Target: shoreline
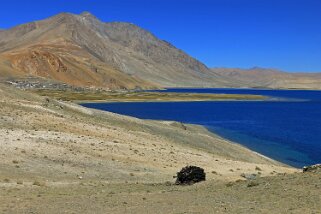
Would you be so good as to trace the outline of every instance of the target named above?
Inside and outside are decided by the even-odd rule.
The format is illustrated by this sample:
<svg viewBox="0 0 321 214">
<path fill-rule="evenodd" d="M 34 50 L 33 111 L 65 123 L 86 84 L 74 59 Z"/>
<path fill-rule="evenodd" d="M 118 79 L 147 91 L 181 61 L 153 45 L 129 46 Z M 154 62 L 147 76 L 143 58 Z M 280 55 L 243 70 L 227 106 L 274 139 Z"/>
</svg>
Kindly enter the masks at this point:
<svg viewBox="0 0 321 214">
<path fill-rule="evenodd" d="M 268 101 L 278 102 L 292 100 L 289 98 L 276 98 L 267 96 L 259 95 L 237 94 L 223 94 L 183 93 L 179 93 L 169 92 L 168 94 L 175 95 L 169 98 L 163 99 L 167 94 L 163 92 L 158 93 L 152 92 L 153 93 L 145 92 L 131 92 L 129 93 L 125 93 L 107 94 L 107 96 L 121 96 L 121 98 L 115 99 L 104 100 L 100 99 L 96 100 L 82 100 L 76 99 L 77 97 L 72 100 L 66 99 L 68 100 L 63 99 L 63 101 L 70 101 L 82 107 L 89 108 L 85 104 L 106 103 L 147 103 L 182 102 L 220 102 L 224 101 L 233 102 L 248 102 L 259 101 L 261 102 Z M 272 160 L 276 162 L 280 163 L 285 166 L 291 167 L 297 169 L 300 167 L 290 165 L 284 162 L 280 161 L 274 159 L 264 155 L 238 142 L 228 139 L 223 136 L 221 136 L 214 132 L 209 130 L 204 126 L 209 132 L 224 139 L 225 140 L 241 146 L 248 149 L 253 152 L 263 157 L 268 160 Z M 43 96 L 46 95 L 56 99 L 62 95 L 64 91 L 58 91 L 59 93 L 57 95 L 57 91 L 48 90 L 41 90 L 41 92 L 48 92 L 46 93 L 39 93 Z M 69 98 L 75 94 L 82 96 L 92 95 L 89 93 L 76 93 L 72 92 L 66 96 Z M 213 96 L 213 99 L 195 99 L 199 96 Z M 230 99 L 231 96 L 235 96 L 239 99 Z M 185 99 L 178 99 L 182 94 Z M 131 96 L 138 97 L 140 99 L 131 98 Z M 243 99 L 248 96 L 253 99 Z M 219 98 L 223 96 L 227 96 L 223 99 Z M 152 94 L 152 99 L 148 98 Z M 51 95 L 55 92 L 56 96 Z M 147 94 L 147 98 L 143 97 Z M 195 97 L 190 98 L 191 95 Z M 107 112 L 109 111 L 103 110 L 101 110 Z M 95 109 L 94 107 L 90 109 Z M 177 122 L 176 120 L 172 122 Z"/>
<path fill-rule="evenodd" d="M 57 118 L 64 118 L 74 111 L 82 114 L 92 117 L 91 115 L 106 115 L 103 117 L 110 118 L 118 118 L 116 124 L 112 123 L 112 125 L 117 127 L 121 120 L 130 120 L 139 121 L 140 126 L 156 126 L 159 131 L 156 135 L 161 138 L 165 137 L 171 139 L 171 138 L 176 139 L 176 131 L 171 135 L 166 134 L 165 130 L 170 129 L 168 130 L 174 131 L 171 129 L 179 130 L 181 135 L 184 136 L 187 134 L 198 135 L 202 133 L 205 134 L 206 139 L 202 139 L 200 144 L 198 141 L 200 140 L 192 141 L 190 139 L 185 137 L 183 142 L 180 140 L 174 140 L 178 143 L 186 146 L 184 142 L 185 141 L 190 142 L 190 146 L 194 148 L 199 148 L 207 152 L 213 152 L 217 154 L 226 155 L 230 156 L 230 154 L 234 155 L 236 160 L 240 157 L 238 153 L 235 149 L 237 148 L 241 149 L 244 153 L 250 152 L 254 155 L 253 151 L 241 145 L 222 138 L 210 131 L 205 128 L 207 127 L 202 127 L 195 125 L 182 125 L 188 127 L 187 133 L 183 127 L 176 122 L 170 122 L 169 121 L 170 125 L 166 125 L 167 122 L 154 121 L 146 120 L 141 120 L 136 118 L 125 116 L 119 114 L 115 114 L 105 111 L 96 110 L 87 108 L 75 103 L 69 102 L 51 100 L 51 98 L 47 98 L 38 96 L 27 92 L 20 91 L 12 88 L 8 90 L 13 91 L 7 95 L 11 96 L 17 93 L 19 96 L 18 103 L 23 102 L 20 97 L 26 97 L 30 96 L 33 97 L 30 102 L 33 103 L 33 100 L 42 100 L 43 104 L 35 104 L 36 109 L 43 110 L 60 115 L 62 115 Z M 222 148 L 226 146 L 235 151 L 235 154 L 231 151 L 227 153 L 224 151 L 219 152 L 217 150 L 213 150 L 213 142 L 218 141 L 222 141 L 223 144 L 217 144 L 222 146 Z M 94 119 L 93 124 L 95 126 L 101 123 L 100 121 L 101 119 L 105 120 L 100 116 L 96 119 Z M 122 125 L 128 128 L 125 129 L 131 129 L 134 127 L 128 127 L 128 122 Z M 33 108 L 33 105 L 29 104 L 24 106 L 27 108 Z M 223 142 L 234 144 L 232 145 L 225 145 Z M 214 136 L 213 138 L 206 136 L 210 134 Z M 243 159 L 248 159 L 247 156 L 242 156 Z M 49 125 L 45 123 L 43 126 L 46 127 Z M 13 105 L 12 100 L 9 99 L 12 104 Z M 21 96 L 20 94 L 26 94 Z M 60 130 L 64 132 L 64 129 Z M 217 149 L 221 149 L 219 146 Z M 263 158 L 266 160 L 268 158 Z M 239 148 L 240 147 L 244 149 Z"/>
<path fill-rule="evenodd" d="M 172 102 L 222 102 L 226 101 L 233 102 L 256 102 L 275 101 L 280 101 L 278 100 L 256 100 L 238 99 L 211 99 L 207 100 L 77 100 L 72 102 L 80 105 L 84 104 L 97 103 L 153 103 Z"/>
<path fill-rule="evenodd" d="M 237 145 L 246 149 L 268 161 L 273 162 L 277 164 L 281 165 L 285 167 L 288 167 L 300 170 L 302 168 L 292 166 L 282 162 L 274 159 L 255 151 L 252 149 L 240 143 L 226 138 L 220 135 L 214 131 L 209 130 L 205 125 L 193 124 L 187 123 L 183 123 L 178 121 L 172 120 L 163 120 L 143 119 L 132 116 L 130 116 L 123 114 L 110 112 L 110 111 L 93 108 L 87 107 L 80 104 L 85 104 L 85 103 L 81 103 L 75 102 L 75 104 L 79 105 L 79 106 L 100 111 L 105 111 L 103 112 L 111 113 L 127 117 L 131 117 L 139 120 L 146 121 L 152 121 L 164 123 L 174 123 L 179 124 L 183 126 L 188 126 L 201 127 L 207 130 L 207 132 L 208 132 L 213 135 L 217 138 L 220 138 L 225 141 L 229 143 L 231 143 Z M 112 102 L 102 102 L 105 103 L 114 103 Z M 123 101 L 118 103 L 127 103 Z M 91 103 L 86 103 L 88 104 L 90 104 Z M 175 102 L 177 101 L 172 101 Z M 101 102 L 96 102 L 99 103 Z"/>
<path fill-rule="evenodd" d="M 167 88 L 160 89 L 156 89 L 144 90 L 145 91 L 164 91 L 174 89 L 208 89 L 225 90 L 229 90 L 229 89 L 233 90 L 237 89 L 235 90 L 280 90 L 297 91 L 301 91 L 299 90 L 306 91 L 321 91 L 321 89 L 319 88 L 271 88 L 257 87 L 259 88 L 253 87 L 227 87 L 225 88 L 223 87 L 216 88 L 212 87 L 214 88 L 209 87 L 211 88 L 206 87 L 202 88 L 196 87 L 197 88 L 191 87 L 169 87 Z"/>
<path fill-rule="evenodd" d="M 138 118 L 134 116 L 130 116 L 123 114 L 110 112 L 110 111 L 93 108 L 91 108 L 83 106 L 77 102 L 74 103 L 80 107 L 84 107 L 88 109 L 92 109 L 105 112 L 114 114 L 126 117 L 128 117 L 148 122 L 148 121 L 172 124 L 176 124 L 180 126 L 186 126 L 205 129 L 208 133 L 212 135 L 216 138 L 219 138 L 228 143 L 230 143 L 241 147 L 248 150 L 253 154 L 257 155 L 266 160 L 272 163 L 286 167 L 292 168 L 295 169 L 300 170 L 300 168 L 292 166 L 274 159 L 264 155 L 251 149 L 244 145 L 235 141 L 230 140 L 218 134 L 213 131 L 209 130 L 206 126 L 197 124 L 183 123 L 178 121 L 172 120 L 162 120 L 144 119 Z M 126 101 L 122 101 L 124 102 L 118 102 L 121 103 L 126 103 Z M 112 102 L 102 102 L 105 103 L 114 103 Z M 181 101 L 184 102 L 191 102 L 189 101 Z M 147 101 L 141 101 L 144 102 L 149 102 Z M 201 101 L 196 101 L 199 102 L 203 102 Z M 150 102 L 154 102 L 156 101 L 152 101 Z M 231 100 L 226 100 L 229 101 Z M 127 101 L 130 102 L 132 101 Z M 177 101 L 172 101 L 175 102 Z"/>
<path fill-rule="evenodd" d="M 78 92 L 67 90 L 28 90 L 31 92 L 38 95 L 43 96 L 54 98 L 58 100 L 68 101 L 72 101 L 77 103 L 100 102 L 174 102 L 209 101 L 264 101 L 269 99 L 269 97 L 261 95 L 241 94 L 224 94 L 192 93 L 179 93 L 149 92 L 131 92 L 117 93 L 95 92 Z"/>
</svg>

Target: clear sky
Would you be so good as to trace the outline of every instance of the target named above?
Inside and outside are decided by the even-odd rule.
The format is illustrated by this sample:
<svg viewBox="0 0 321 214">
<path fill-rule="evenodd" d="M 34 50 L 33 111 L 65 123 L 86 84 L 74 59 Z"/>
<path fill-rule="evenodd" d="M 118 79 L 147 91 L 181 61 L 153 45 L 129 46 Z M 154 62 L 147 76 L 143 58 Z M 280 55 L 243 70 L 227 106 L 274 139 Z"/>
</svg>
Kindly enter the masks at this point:
<svg viewBox="0 0 321 214">
<path fill-rule="evenodd" d="M 274 68 L 289 71 L 296 71 L 321 72 L 321 0 L 1 0 L 0 28 L 9 28 L 16 25 L 36 20 L 43 19 L 61 12 L 81 13 L 83 11 L 89 11 L 105 22 L 114 21 L 124 21 L 136 24 L 150 31 L 158 37 L 167 41 L 205 63 L 208 67 L 234 67 L 247 68 L 255 66 Z"/>
</svg>

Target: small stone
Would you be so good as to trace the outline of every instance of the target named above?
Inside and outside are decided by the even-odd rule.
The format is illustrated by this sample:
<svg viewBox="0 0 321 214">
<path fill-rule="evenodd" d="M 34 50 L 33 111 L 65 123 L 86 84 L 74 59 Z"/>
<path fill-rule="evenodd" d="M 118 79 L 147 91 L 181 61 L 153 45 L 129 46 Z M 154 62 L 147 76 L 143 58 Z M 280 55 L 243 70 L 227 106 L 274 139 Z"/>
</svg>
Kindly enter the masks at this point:
<svg viewBox="0 0 321 214">
<path fill-rule="evenodd" d="M 260 184 L 258 182 L 254 181 L 250 181 L 247 185 L 247 187 L 252 187 L 257 186 Z"/>
<path fill-rule="evenodd" d="M 230 187 L 234 185 L 234 183 L 233 182 L 229 182 L 225 184 L 226 187 Z"/>
<path fill-rule="evenodd" d="M 46 185 L 45 182 L 39 181 L 34 181 L 33 185 L 37 186 L 42 187 Z"/>
<path fill-rule="evenodd" d="M 171 186 L 173 184 L 169 181 L 166 181 L 165 184 L 165 186 Z"/>
<path fill-rule="evenodd" d="M 255 174 L 249 174 L 243 173 L 242 172 L 241 177 L 248 179 L 246 180 L 253 180 L 257 178 L 257 175 Z"/>
<path fill-rule="evenodd" d="M 262 169 L 260 167 L 256 166 L 255 169 L 257 171 L 262 171 Z"/>
</svg>

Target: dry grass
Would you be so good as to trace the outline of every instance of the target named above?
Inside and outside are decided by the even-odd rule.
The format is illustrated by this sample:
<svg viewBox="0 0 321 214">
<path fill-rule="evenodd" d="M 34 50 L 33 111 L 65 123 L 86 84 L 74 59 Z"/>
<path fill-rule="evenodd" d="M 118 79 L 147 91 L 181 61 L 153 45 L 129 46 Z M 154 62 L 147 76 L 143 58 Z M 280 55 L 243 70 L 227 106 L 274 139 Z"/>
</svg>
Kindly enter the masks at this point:
<svg viewBox="0 0 321 214">
<path fill-rule="evenodd" d="M 265 100 L 267 97 L 259 95 L 235 94 L 212 94 L 190 93 L 177 93 L 155 92 L 135 92 L 113 93 L 88 91 L 84 92 L 77 92 L 69 90 L 32 90 L 32 92 L 42 96 L 46 96 L 66 101 L 90 101 L 113 102 L 127 102 L 132 101 L 132 102 L 155 101 L 199 101 L 232 100 Z"/>
</svg>

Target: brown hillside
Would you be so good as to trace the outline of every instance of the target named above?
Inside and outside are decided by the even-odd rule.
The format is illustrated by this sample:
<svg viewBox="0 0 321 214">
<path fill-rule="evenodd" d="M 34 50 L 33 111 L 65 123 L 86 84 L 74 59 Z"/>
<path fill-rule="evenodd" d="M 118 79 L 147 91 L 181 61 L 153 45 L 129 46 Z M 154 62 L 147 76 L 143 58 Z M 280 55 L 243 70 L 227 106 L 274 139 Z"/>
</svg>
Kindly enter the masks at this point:
<svg viewBox="0 0 321 214">
<path fill-rule="evenodd" d="M 44 77 L 65 82 L 70 84 L 105 87 L 132 88 L 138 87 L 147 88 L 161 86 L 165 87 L 174 86 L 219 86 L 214 74 L 204 65 L 168 43 L 158 39 L 150 33 L 132 24 L 119 22 L 107 23 L 102 22 L 88 13 L 77 15 L 63 13 L 48 19 L 18 26 L 0 33 L 0 59 L 7 62 L 15 73 Z"/>
<path fill-rule="evenodd" d="M 233 87 L 244 87 L 251 88 L 255 87 L 268 88 L 289 88 L 296 89 L 294 88 L 303 89 L 321 89 L 321 73 L 288 73 L 273 69 L 266 69 L 260 68 L 254 67 L 256 68 L 249 69 L 217 68 L 211 70 L 218 74 L 219 74 L 229 82 L 231 83 Z"/>
<path fill-rule="evenodd" d="M 12 77 L 23 77 L 28 76 L 41 77 L 67 83 L 72 85 L 111 88 L 129 88 L 188 87 L 253 87 L 321 89 L 321 74 L 296 74 L 281 72 L 269 69 L 262 69 L 258 68 L 246 70 L 236 69 L 209 69 L 202 63 L 165 41 L 159 39 L 149 32 L 131 23 L 117 22 L 104 23 L 89 13 L 85 12 L 80 15 L 62 13 L 44 20 L 24 24 L 8 30 L 0 30 L 0 76 L 2 80 Z"/>
</svg>

